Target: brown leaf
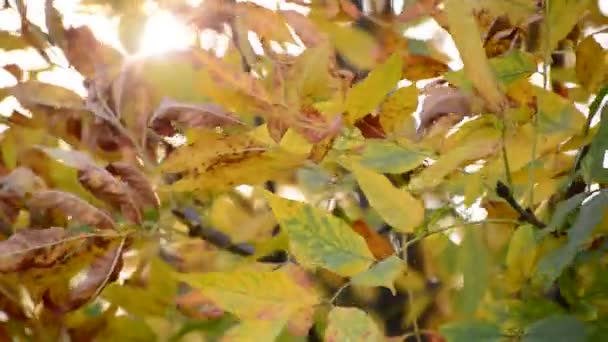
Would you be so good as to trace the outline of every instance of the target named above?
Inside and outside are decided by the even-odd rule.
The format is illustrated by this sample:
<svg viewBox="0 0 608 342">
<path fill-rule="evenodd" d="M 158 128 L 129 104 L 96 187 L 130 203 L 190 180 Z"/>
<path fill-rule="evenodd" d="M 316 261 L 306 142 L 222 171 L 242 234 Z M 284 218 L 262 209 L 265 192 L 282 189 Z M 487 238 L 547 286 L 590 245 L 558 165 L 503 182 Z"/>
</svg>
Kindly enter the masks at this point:
<svg viewBox="0 0 608 342">
<path fill-rule="evenodd" d="M 371 228 L 362 220 L 358 220 L 353 222 L 352 229 L 364 238 L 370 250 L 376 259 L 382 260 L 389 257 L 395 253 L 393 246 L 387 238 L 381 235 Z"/>
<path fill-rule="evenodd" d="M 224 315 L 224 311 L 219 307 L 210 299 L 204 296 L 200 290 L 192 290 L 191 291 L 180 295 L 175 299 L 175 304 L 180 312 L 190 317 L 200 319 L 218 318 Z"/>
<path fill-rule="evenodd" d="M 122 213 L 126 219 L 133 223 L 140 224 L 142 220 L 140 208 L 126 184 L 114 177 L 111 173 L 104 169 L 97 167 L 88 167 L 78 171 L 78 178 L 81 184 L 94 195 Z"/>
<path fill-rule="evenodd" d="M 47 290 L 43 298 L 46 306 L 59 313 L 64 313 L 74 310 L 86 303 L 90 300 L 97 297 L 103 289 L 108 283 L 116 280 L 123 266 L 122 258 L 122 254 L 125 248 L 125 244 L 126 238 L 123 238 L 120 243 L 107 249 L 105 253 L 94 259 L 88 269 L 84 277 L 75 287 L 71 289 L 67 298 L 63 299 L 61 303 L 56 303 Z"/>
<path fill-rule="evenodd" d="M 116 225 L 109 215 L 103 211 L 95 207 L 82 199 L 70 193 L 54 190 L 49 190 L 45 191 L 40 191 L 33 194 L 28 201 L 29 209 L 40 210 L 58 209 L 73 220 L 103 229 L 115 229 Z"/>
<path fill-rule="evenodd" d="M 258 34 L 261 39 L 268 40 L 272 40 L 280 42 L 294 42 L 286 24 L 284 17 L 275 11 L 274 11 L 251 2 L 237 2 L 235 9 L 235 18 L 238 20 L 242 20 L 244 25 L 250 30 Z"/>
<path fill-rule="evenodd" d="M 380 122 L 380 116 L 375 116 L 368 114 L 363 118 L 355 123 L 355 126 L 361 130 L 362 135 L 366 138 L 385 138 L 386 134 Z"/>
<path fill-rule="evenodd" d="M 44 181 L 28 168 L 22 167 L 18 167 L 9 174 L 0 178 L 0 198 L 7 198 L 11 197 L 13 198 L 22 199 L 26 194 L 31 193 L 39 189 L 43 189 L 46 186 Z"/>
<path fill-rule="evenodd" d="M 426 96 L 423 103 L 420 115 L 420 124 L 418 128 L 418 135 L 420 136 L 438 119 L 447 114 L 459 114 L 463 116 L 470 115 L 471 113 L 471 104 L 466 94 L 454 88 L 434 86 L 426 90 Z"/>
<path fill-rule="evenodd" d="M 19 271 L 35 267 L 47 267 L 51 266 L 67 255 L 71 251 L 82 243 L 82 238 L 74 237 L 70 237 L 68 232 L 64 228 L 53 227 L 51 228 L 38 230 L 32 229 L 23 229 L 18 231 L 8 239 L 4 241 L 0 241 L 0 272 L 5 273 Z"/>
<path fill-rule="evenodd" d="M 103 65 L 110 64 L 120 59 L 120 55 L 117 51 L 105 46 L 98 41 L 91 30 L 88 26 L 82 26 L 77 28 L 70 28 L 65 31 L 65 47 L 64 52 L 69 62 L 84 76 L 88 78 L 94 77 L 98 67 Z"/>
<path fill-rule="evenodd" d="M 221 107 L 215 104 L 195 104 L 180 102 L 167 98 L 163 98 L 160 104 L 151 117 L 149 121 L 149 126 L 158 133 L 164 135 L 171 135 L 175 133 L 172 123 L 189 128 L 205 128 L 224 127 L 242 123 L 234 114 L 226 111 Z"/>
<path fill-rule="evenodd" d="M 308 48 L 316 46 L 327 40 L 328 38 L 318 30 L 314 24 L 309 18 L 302 14 L 296 11 L 292 10 L 285 10 L 281 12 L 282 14 L 304 44 Z"/>
<path fill-rule="evenodd" d="M 124 183 L 128 185 L 138 203 L 141 203 L 145 207 L 150 207 L 159 208 L 159 202 L 155 192 L 152 187 L 146 175 L 136 167 L 124 162 L 114 162 L 109 164 L 106 168 L 109 172 L 120 179 Z"/>
<path fill-rule="evenodd" d="M 275 101 L 267 91 L 261 81 L 244 72 L 236 69 L 225 62 L 219 59 L 209 52 L 202 50 L 197 50 L 194 55 L 197 62 L 203 64 L 212 77 L 219 86 L 229 88 L 239 92 L 253 99 L 257 102 L 261 109 L 273 109 Z"/>
</svg>

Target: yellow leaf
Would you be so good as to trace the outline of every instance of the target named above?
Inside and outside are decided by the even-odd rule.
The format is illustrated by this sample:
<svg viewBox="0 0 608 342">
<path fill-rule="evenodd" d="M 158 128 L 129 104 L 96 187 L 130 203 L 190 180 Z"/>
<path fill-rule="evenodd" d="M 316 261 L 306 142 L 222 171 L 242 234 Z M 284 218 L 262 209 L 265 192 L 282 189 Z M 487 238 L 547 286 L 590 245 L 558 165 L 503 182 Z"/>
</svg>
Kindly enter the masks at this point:
<svg viewBox="0 0 608 342">
<path fill-rule="evenodd" d="M 460 145 L 440 156 L 438 160 L 418 174 L 414 176 L 409 185 L 411 190 L 416 191 L 432 188 L 442 183 L 445 177 L 466 162 L 472 162 L 485 156 L 495 151 L 500 140 L 500 131 L 492 127 L 487 127 L 470 134 L 466 139 L 463 139 Z"/>
<path fill-rule="evenodd" d="M 608 71 L 608 52 L 595 40 L 594 36 L 588 36 L 577 46 L 576 53 L 576 64 L 575 68 L 577 78 L 583 87 L 590 92 L 596 91 L 604 79 Z"/>
<path fill-rule="evenodd" d="M 217 272 L 181 274 L 176 274 L 177 278 L 202 291 L 204 295 L 221 308 L 234 314 L 243 320 L 285 320 L 302 308 L 313 306 L 319 302 L 317 295 L 310 289 L 298 284 L 289 274 L 282 270 L 272 271 L 265 271 L 240 269 L 229 272 Z"/>
<path fill-rule="evenodd" d="M 328 318 L 328 325 L 325 334 L 325 342 L 340 342 L 344 341 L 353 342 L 379 342 L 383 340 L 383 336 L 373 319 L 363 311 L 357 308 L 334 307 L 330 312 Z"/>
<path fill-rule="evenodd" d="M 549 53 L 557 47 L 559 41 L 566 37 L 576 23 L 581 19 L 583 14 L 590 4 L 590 0 L 553 0 L 545 2 L 547 5 L 548 17 L 545 22 L 541 23 L 540 51 L 544 53 Z"/>
<path fill-rule="evenodd" d="M 424 218 L 424 208 L 421 201 L 413 197 L 407 190 L 395 188 L 386 177 L 367 168 L 354 163 L 350 166 L 357 181 L 367 198 L 370 204 L 386 222 L 392 226 L 396 230 L 402 232 L 413 232 L 414 228 L 420 224 Z"/>
<path fill-rule="evenodd" d="M 416 85 L 400 88 L 393 93 L 383 104 L 379 115 L 381 125 L 385 132 L 389 134 L 393 134 L 405 136 L 412 139 L 416 136 L 416 121 L 413 115 L 418 105 L 418 91 Z"/>
<path fill-rule="evenodd" d="M 237 325 L 229 329 L 220 341 L 223 342 L 273 342 L 280 333 L 286 321 L 282 319 L 278 319 L 273 321 L 263 320 L 246 320 L 241 322 Z"/>
<path fill-rule="evenodd" d="M 454 40 L 464 64 L 464 69 L 466 76 L 470 79 L 477 90 L 486 101 L 492 110 L 500 113 L 505 103 L 505 99 L 487 60 L 480 38 L 481 36 L 475 20 L 472 14 L 472 9 L 468 0 L 450 0 L 445 3 L 450 32 Z"/>
<path fill-rule="evenodd" d="M 375 260 L 364 239 L 356 233 L 342 220 L 326 212 L 303 203 L 283 199 L 270 193 L 265 194 L 278 222 L 287 233 L 289 239 L 290 251 L 303 266 L 310 267 L 323 267 L 342 276 L 351 276 L 367 269 Z"/>
<path fill-rule="evenodd" d="M 286 151 L 296 154 L 308 154 L 313 146 L 303 136 L 297 133 L 292 129 L 288 129 L 283 137 L 280 142 L 280 146 Z"/>
<path fill-rule="evenodd" d="M 508 283 L 514 291 L 518 290 L 531 275 L 536 261 L 536 243 L 533 228 L 529 225 L 521 225 L 512 235 L 506 258 L 506 262 Z"/>
<path fill-rule="evenodd" d="M 346 108 L 348 112 L 348 119 L 350 123 L 354 123 L 372 111 L 383 101 L 386 96 L 397 84 L 401 77 L 402 60 L 398 54 L 393 54 L 387 61 L 377 67 L 362 81 L 358 83 L 350 89 L 346 96 Z"/>
</svg>

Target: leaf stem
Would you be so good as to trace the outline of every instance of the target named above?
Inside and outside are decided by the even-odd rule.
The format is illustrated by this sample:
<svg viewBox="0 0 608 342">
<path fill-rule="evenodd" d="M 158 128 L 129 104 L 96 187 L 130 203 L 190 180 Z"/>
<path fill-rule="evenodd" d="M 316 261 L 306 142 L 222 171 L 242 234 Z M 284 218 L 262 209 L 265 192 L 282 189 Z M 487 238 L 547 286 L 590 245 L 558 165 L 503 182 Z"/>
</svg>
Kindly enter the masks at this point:
<svg viewBox="0 0 608 342">
<path fill-rule="evenodd" d="M 341 293 L 349 286 L 350 286 L 350 281 L 347 281 L 337 290 L 329 301 L 329 302 L 332 306 L 336 303 L 335 302 Z"/>
</svg>

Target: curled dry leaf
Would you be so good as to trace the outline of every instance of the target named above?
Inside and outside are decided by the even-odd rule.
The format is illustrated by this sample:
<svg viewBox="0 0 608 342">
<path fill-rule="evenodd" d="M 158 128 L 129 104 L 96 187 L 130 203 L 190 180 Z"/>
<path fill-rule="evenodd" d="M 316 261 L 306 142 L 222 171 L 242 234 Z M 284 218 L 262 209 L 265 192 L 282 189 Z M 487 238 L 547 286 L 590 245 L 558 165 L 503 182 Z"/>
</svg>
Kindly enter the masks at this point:
<svg viewBox="0 0 608 342">
<path fill-rule="evenodd" d="M 69 28 L 64 32 L 65 42 L 65 47 L 64 52 L 69 62 L 84 76 L 90 78 L 95 77 L 96 69 L 101 65 L 109 64 L 120 59 L 119 52 L 101 44 L 95 37 L 89 26 L 82 26 L 77 28 Z"/>
<path fill-rule="evenodd" d="M 432 125 L 438 119 L 448 114 L 458 114 L 462 116 L 466 116 L 471 114 L 471 104 L 467 95 L 456 88 L 435 86 L 426 90 L 426 96 L 424 100 L 420 114 L 420 123 L 418 129 L 417 128 L 418 137 L 421 137 Z"/>
<path fill-rule="evenodd" d="M 114 162 L 109 164 L 106 168 L 110 173 L 119 178 L 123 182 L 128 185 L 137 201 L 145 207 L 151 207 L 158 208 L 159 204 L 158 199 L 146 175 L 136 167 L 124 162 Z"/>
<path fill-rule="evenodd" d="M 70 193 L 54 190 L 35 192 L 28 200 L 28 205 L 30 209 L 41 210 L 57 209 L 63 212 L 66 216 L 70 216 L 72 220 L 93 226 L 103 229 L 112 229 L 116 228 L 115 224 L 111 217 L 106 213 L 78 197 Z"/>
<path fill-rule="evenodd" d="M 131 222 L 138 224 L 142 223 L 141 211 L 134 197 L 126 184 L 114 177 L 111 173 L 104 169 L 97 167 L 88 167 L 78 171 L 78 178 L 81 184 L 94 195 L 122 213 L 125 218 Z"/>
<path fill-rule="evenodd" d="M 56 303 L 47 291 L 43 297 L 45 305 L 50 308 L 55 312 L 64 313 L 71 311 L 81 306 L 93 298 L 97 297 L 99 294 L 108 283 L 116 280 L 122 268 L 122 254 L 124 250 L 126 238 L 124 238 L 118 243 L 108 248 L 104 253 L 93 260 L 83 278 L 75 287 L 71 288 L 67 298 L 63 298 L 61 303 Z"/>
<path fill-rule="evenodd" d="M 181 102 L 166 98 L 163 98 L 160 104 L 151 117 L 149 123 L 149 125 L 153 130 L 162 135 L 171 135 L 175 133 L 172 123 L 189 128 L 209 128 L 229 126 L 242 123 L 235 115 L 224 110 L 221 106 L 214 104 L 196 104 Z"/>
<path fill-rule="evenodd" d="M 74 238 L 70 238 L 69 234 L 65 229 L 56 227 L 38 230 L 30 229 L 25 229 L 19 230 L 8 239 L 0 242 L 0 272 L 5 273 L 19 271 L 35 267 L 50 267 L 68 254 L 72 250 L 81 244 L 83 239 Z"/>
<path fill-rule="evenodd" d="M 302 14 L 294 10 L 283 10 L 281 12 L 284 17 L 304 44 L 308 48 L 316 46 L 323 42 L 327 41 L 328 38 L 318 31 L 313 22 L 309 18 Z"/>
</svg>

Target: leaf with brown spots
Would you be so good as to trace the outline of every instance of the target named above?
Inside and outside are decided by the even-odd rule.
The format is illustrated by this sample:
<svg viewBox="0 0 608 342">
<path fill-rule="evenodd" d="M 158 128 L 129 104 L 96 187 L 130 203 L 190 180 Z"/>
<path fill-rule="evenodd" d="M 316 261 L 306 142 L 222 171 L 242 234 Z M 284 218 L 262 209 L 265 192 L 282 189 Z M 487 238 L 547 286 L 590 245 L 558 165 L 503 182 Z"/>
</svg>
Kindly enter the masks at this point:
<svg viewBox="0 0 608 342">
<path fill-rule="evenodd" d="M 113 176 L 110 172 L 102 168 L 90 166 L 83 169 L 78 170 L 78 180 L 86 189 L 94 195 L 108 204 L 115 209 L 120 211 L 126 219 L 133 223 L 139 224 L 142 222 L 141 209 L 127 185 Z"/>
<path fill-rule="evenodd" d="M 145 207 L 159 208 L 159 203 L 156 194 L 147 176 L 140 170 L 136 167 L 125 162 L 114 162 L 109 164 L 106 168 L 109 172 L 120 179 L 124 183 L 128 185 L 138 203 L 142 204 Z"/>
<path fill-rule="evenodd" d="M 19 271 L 35 267 L 50 267 L 64 257 L 72 250 L 82 244 L 84 238 L 76 236 L 70 236 L 69 232 L 62 228 L 53 227 L 46 229 L 39 230 L 31 229 L 23 229 L 18 231 L 8 239 L 4 241 L 0 241 L 0 272 L 5 273 Z"/>
<path fill-rule="evenodd" d="M 70 193 L 54 190 L 35 192 L 27 201 L 30 210 L 59 210 L 74 221 L 103 229 L 115 229 L 116 225 L 110 216 L 106 213 L 90 204 L 78 197 Z"/>
</svg>

